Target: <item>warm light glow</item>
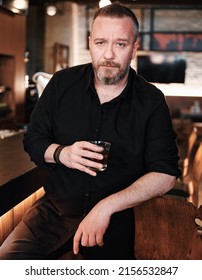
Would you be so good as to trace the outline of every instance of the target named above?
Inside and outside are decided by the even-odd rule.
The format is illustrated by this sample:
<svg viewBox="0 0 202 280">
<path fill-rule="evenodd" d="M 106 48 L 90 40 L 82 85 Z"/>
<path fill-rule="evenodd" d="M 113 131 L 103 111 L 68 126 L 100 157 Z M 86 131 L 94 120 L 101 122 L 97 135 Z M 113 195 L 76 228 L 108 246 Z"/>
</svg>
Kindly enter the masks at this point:
<svg viewBox="0 0 202 280">
<path fill-rule="evenodd" d="M 52 5 L 48 5 L 50 6 L 47 6 L 46 11 L 47 15 L 52 16 L 56 15 L 57 11 L 57 10 L 56 6 Z"/>
<path fill-rule="evenodd" d="M 202 87 L 200 84 L 199 86 L 195 85 L 191 85 L 175 83 L 166 84 L 156 83 L 152 83 L 163 92 L 165 96 L 170 96 L 189 97 L 202 97 Z"/>
<path fill-rule="evenodd" d="M 100 9 L 101 8 L 108 5 L 112 4 L 110 0 L 100 0 L 99 5 Z"/>
<path fill-rule="evenodd" d="M 165 59 L 163 54 L 154 54 L 156 55 L 152 54 L 151 57 L 151 59 L 152 63 L 157 64 L 162 64 L 164 60 Z"/>
<path fill-rule="evenodd" d="M 12 4 L 15 8 L 20 10 L 24 10 L 28 8 L 28 1 L 16 0 L 14 0 Z"/>
<path fill-rule="evenodd" d="M 29 75 L 25 75 L 25 88 L 28 88 L 29 86 Z"/>
</svg>

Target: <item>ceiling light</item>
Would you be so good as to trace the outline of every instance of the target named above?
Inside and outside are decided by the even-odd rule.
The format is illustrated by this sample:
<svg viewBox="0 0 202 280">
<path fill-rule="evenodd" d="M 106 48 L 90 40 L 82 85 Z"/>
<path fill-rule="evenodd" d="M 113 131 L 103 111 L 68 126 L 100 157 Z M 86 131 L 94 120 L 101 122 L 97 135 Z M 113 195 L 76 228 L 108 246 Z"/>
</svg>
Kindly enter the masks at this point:
<svg viewBox="0 0 202 280">
<path fill-rule="evenodd" d="M 52 16 L 56 15 L 57 11 L 57 9 L 55 5 L 49 5 L 46 7 L 46 11 L 47 15 Z"/>
<path fill-rule="evenodd" d="M 99 5 L 100 9 L 101 8 L 108 5 L 112 4 L 110 0 L 100 0 Z"/>
<path fill-rule="evenodd" d="M 25 1 L 16 0 L 12 1 L 9 1 L 14 3 L 11 3 L 12 6 L 19 10 L 24 10 L 28 8 L 28 1 Z"/>
</svg>

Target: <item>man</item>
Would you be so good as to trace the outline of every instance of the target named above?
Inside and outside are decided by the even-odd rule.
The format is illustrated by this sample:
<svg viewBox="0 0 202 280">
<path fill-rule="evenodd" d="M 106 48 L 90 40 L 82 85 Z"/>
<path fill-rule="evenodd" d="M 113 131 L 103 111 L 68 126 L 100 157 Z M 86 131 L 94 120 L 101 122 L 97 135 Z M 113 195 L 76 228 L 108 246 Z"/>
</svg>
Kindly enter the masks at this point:
<svg viewBox="0 0 202 280">
<path fill-rule="evenodd" d="M 73 249 L 75 254 L 82 253 L 85 259 L 133 259 L 134 220 L 132 207 L 149 199 L 163 194 L 171 189 L 176 178 L 179 174 L 177 148 L 175 142 L 175 134 L 172 129 L 169 111 L 162 93 L 155 87 L 147 82 L 134 71 L 130 66 L 131 61 L 135 56 L 137 50 L 138 22 L 131 10 L 116 3 L 100 9 L 95 13 L 89 43 L 92 63 L 74 67 L 57 72 L 47 86 L 39 100 L 32 115 L 29 126 L 24 138 L 24 145 L 32 160 L 39 166 L 44 166 L 50 169 L 50 175 L 44 187 L 46 195 L 31 208 L 0 250 L 0 259 L 37 259 L 58 258 L 66 251 Z M 111 142 L 111 147 L 107 170 L 95 173 L 90 167 L 101 168 L 101 164 L 92 159 L 102 160 L 101 148 L 88 142 L 94 139 Z"/>
</svg>

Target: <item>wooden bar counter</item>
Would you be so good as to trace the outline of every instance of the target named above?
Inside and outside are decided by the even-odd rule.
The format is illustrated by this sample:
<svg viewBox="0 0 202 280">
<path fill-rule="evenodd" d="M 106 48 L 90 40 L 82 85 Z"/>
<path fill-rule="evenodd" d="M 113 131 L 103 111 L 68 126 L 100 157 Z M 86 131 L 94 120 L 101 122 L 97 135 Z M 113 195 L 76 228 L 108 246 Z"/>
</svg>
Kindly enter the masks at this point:
<svg viewBox="0 0 202 280">
<path fill-rule="evenodd" d="M 8 211 L 14 207 L 26 198 L 38 190 L 44 183 L 47 175 L 47 171 L 36 166 L 30 159 L 28 154 L 24 151 L 23 144 L 23 131 L 22 133 L 18 133 L 13 136 L 4 139 L 0 139 L 0 216 L 1 216 Z"/>
</svg>

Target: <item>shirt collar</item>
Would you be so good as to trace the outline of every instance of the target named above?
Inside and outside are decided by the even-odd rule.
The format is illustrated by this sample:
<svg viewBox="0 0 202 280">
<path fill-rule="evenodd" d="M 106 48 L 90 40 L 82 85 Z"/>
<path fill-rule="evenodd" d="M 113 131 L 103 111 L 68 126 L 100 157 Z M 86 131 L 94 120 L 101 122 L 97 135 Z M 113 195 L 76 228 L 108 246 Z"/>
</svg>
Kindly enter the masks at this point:
<svg viewBox="0 0 202 280">
<path fill-rule="evenodd" d="M 133 81 L 135 77 L 135 72 L 130 66 L 129 72 L 127 85 L 126 86 L 120 95 L 111 101 L 111 102 L 115 102 L 120 100 L 123 99 L 128 100 L 129 96 L 129 92 L 131 92 L 132 88 Z M 87 92 L 92 91 L 96 93 L 96 90 L 94 84 L 94 74 L 93 67 L 92 67 L 91 68 L 87 82 L 86 90 L 85 91 Z M 92 66 L 92 63 L 91 65 Z"/>
</svg>

